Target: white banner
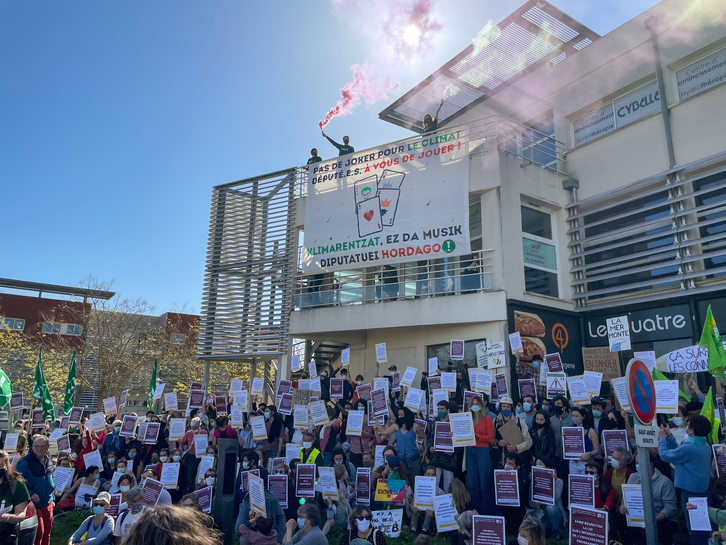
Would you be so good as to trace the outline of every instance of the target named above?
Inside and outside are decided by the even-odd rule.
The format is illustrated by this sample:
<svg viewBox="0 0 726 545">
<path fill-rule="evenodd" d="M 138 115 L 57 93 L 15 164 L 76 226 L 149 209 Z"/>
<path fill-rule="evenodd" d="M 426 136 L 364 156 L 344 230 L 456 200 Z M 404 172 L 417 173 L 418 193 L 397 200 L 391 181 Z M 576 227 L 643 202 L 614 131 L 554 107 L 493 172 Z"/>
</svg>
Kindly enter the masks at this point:
<svg viewBox="0 0 726 545">
<path fill-rule="evenodd" d="M 421 137 L 309 165 L 302 265 L 303 274 L 363 268 L 372 265 L 391 264 L 461 255 L 470 253 L 468 202 L 469 183 L 468 134 L 460 130 Z"/>
</svg>

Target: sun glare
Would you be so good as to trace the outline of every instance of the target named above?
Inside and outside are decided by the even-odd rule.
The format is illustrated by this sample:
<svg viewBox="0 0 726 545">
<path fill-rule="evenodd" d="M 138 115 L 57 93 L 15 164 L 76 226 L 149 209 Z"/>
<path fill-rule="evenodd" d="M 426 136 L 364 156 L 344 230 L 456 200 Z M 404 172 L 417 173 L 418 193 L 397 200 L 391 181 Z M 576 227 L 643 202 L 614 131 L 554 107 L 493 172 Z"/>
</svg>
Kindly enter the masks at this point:
<svg viewBox="0 0 726 545">
<path fill-rule="evenodd" d="M 414 24 L 410 24 L 403 32 L 403 39 L 410 45 L 416 45 L 420 39 L 421 33 L 420 29 Z"/>
</svg>

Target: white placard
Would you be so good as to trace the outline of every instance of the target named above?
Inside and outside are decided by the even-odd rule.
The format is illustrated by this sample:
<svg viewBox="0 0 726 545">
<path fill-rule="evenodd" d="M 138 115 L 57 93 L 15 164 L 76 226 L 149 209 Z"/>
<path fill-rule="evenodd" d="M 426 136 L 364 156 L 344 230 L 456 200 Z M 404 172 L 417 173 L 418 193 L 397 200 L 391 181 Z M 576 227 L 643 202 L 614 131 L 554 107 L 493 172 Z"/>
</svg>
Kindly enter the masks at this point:
<svg viewBox="0 0 726 545">
<path fill-rule="evenodd" d="M 17 451 L 17 446 L 19 435 L 12 433 L 7 433 L 4 445 L 4 450 L 10 453 Z"/>
<path fill-rule="evenodd" d="M 294 428 L 307 429 L 308 425 L 308 405 L 295 405 L 293 410 L 294 420 Z"/>
<path fill-rule="evenodd" d="M 600 394 L 603 375 L 601 372 L 585 371 L 583 375 L 586 385 L 587 390 L 590 396 L 599 396 Z"/>
<path fill-rule="evenodd" d="M 400 380 L 400 384 L 407 387 L 411 387 L 415 378 L 417 371 L 417 369 L 413 367 L 407 367 L 406 371 L 405 371 Z"/>
<path fill-rule="evenodd" d="M 341 355 L 341 364 L 344 366 L 348 366 L 350 363 L 350 348 L 347 348 L 342 350 Z"/>
<path fill-rule="evenodd" d="M 499 342 L 487 342 L 487 354 L 488 368 L 493 369 L 505 366 L 506 364 L 506 349 L 504 340 Z"/>
<path fill-rule="evenodd" d="M 267 514 L 266 509 L 265 493 L 264 488 L 264 483 L 263 479 L 249 472 L 248 477 L 248 482 L 250 506 L 254 511 L 261 513 L 262 517 L 266 518 Z"/>
<path fill-rule="evenodd" d="M 318 483 L 320 487 L 320 491 L 322 492 L 323 499 L 328 499 L 328 498 L 337 500 L 338 496 L 337 489 L 337 485 L 334 473 L 334 468 L 330 467 L 318 467 Z"/>
<path fill-rule="evenodd" d="M 298 458 L 296 459 L 301 459 L 301 453 L 300 446 L 294 443 L 287 443 L 285 446 L 285 453 L 286 465 L 289 467 L 292 460 Z"/>
<path fill-rule="evenodd" d="M 309 374 L 310 378 L 314 378 L 318 375 L 317 371 L 317 367 L 316 363 L 314 359 L 313 359 L 309 362 L 308 366 Z"/>
<path fill-rule="evenodd" d="M 267 440 L 267 432 L 264 417 L 260 416 L 253 416 L 249 418 L 249 420 L 252 429 L 253 439 L 259 443 Z"/>
<path fill-rule="evenodd" d="M 230 409 L 230 421 L 233 428 L 244 428 L 244 420 L 243 409 L 241 406 L 233 405 Z"/>
<path fill-rule="evenodd" d="M 201 457 L 205 455 L 208 445 L 208 435 L 204 432 L 200 432 L 199 434 L 194 436 L 194 443 L 196 455 L 197 457 Z"/>
<path fill-rule="evenodd" d="M 409 388 L 405 399 L 404 406 L 410 409 L 415 413 L 420 409 L 422 401 L 425 399 L 425 395 L 424 391 L 419 389 L 413 388 Z"/>
<path fill-rule="evenodd" d="M 452 372 L 441 372 L 441 389 L 449 391 L 456 391 L 456 373 Z"/>
<path fill-rule="evenodd" d="M 645 351 L 643 352 L 634 352 L 634 358 L 642 361 L 647 366 L 649 371 L 652 373 L 655 367 L 656 363 L 656 357 L 654 351 Z"/>
<path fill-rule="evenodd" d="M 692 504 L 696 509 L 687 509 L 691 527 L 691 531 L 704 531 L 711 532 L 711 525 L 708 513 L 708 499 L 705 497 L 689 497 L 687 502 Z"/>
<path fill-rule="evenodd" d="M 311 392 L 313 392 L 322 393 L 321 382 L 319 377 L 317 377 L 313 379 L 310 379 L 309 384 L 309 388 Z"/>
<path fill-rule="evenodd" d="M 487 345 L 486 341 L 476 344 L 477 368 L 484 369 L 488 368 Z"/>
<path fill-rule="evenodd" d="M 631 349 L 629 325 L 628 316 L 620 316 L 622 317 L 607 318 L 608 339 L 610 352 L 622 351 Z"/>
<path fill-rule="evenodd" d="M 523 351 L 521 337 L 519 332 L 516 332 L 509 335 L 509 341 L 512 354 L 518 354 Z"/>
<path fill-rule="evenodd" d="M 627 412 L 631 412 L 627 392 L 627 386 L 625 377 L 619 377 L 611 380 L 618 402 L 622 409 L 626 410 Z"/>
<path fill-rule="evenodd" d="M 170 421 L 169 428 L 170 432 L 169 437 L 170 440 L 178 440 L 182 439 L 185 433 L 185 427 L 186 421 L 182 418 L 171 418 Z"/>
<path fill-rule="evenodd" d="M 378 363 L 387 363 L 387 357 L 386 342 L 380 343 L 375 345 L 376 354 L 376 358 Z"/>
<path fill-rule="evenodd" d="M 167 411 L 174 410 L 178 410 L 178 400 L 176 392 L 172 392 L 164 394 L 164 404 Z"/>
<path fill-rule="evenodd" d="M 94 413 L 89 416 L 91 430 L 95 432 L 99 432 L 104 430 L 106 426 L 105 417 L 104 413 Z"/>
<path fill-rule="evenodd" d="M 104 407 L 104 411 L 106 415 L 114 414 L 117 412 L 116 397 L 110 397 L 112 398 L 107 398 L 103 400 Z"/>
<path fill-rule="evenodd" d="M 160 477 L 160 481 L 164 484 L 165 488 L 172 489 L 176 488 L 178 481 L 179 474 L 180 468 L 180 463 L 170 462 L 162 464 L 162 468 Z"/>
<path fill-rule="evenodd" d="M 438 359 L 437 357 L 433 357 L 428 359 L 428 375 L 430 376 L 434 376 L 438 374 Z"/>
<path fill-rule="evenodd" d="M 72 480 L 75 473 L 75 468 L 56 467 L 53 477 L 55 489 L 57 495 L 61 495 L 63 491 L 69 488 L 72 483 Z"/>
<path fill-rule="evenodd" d="M 263 378 L 258 377 L 252 379 L 251 394 L 253 396 L 261 396 L 263 392 L 264 384 Z"/>
<path fill-rule="evenodd" d="M 366 416 L 364 411 L 352 410 L 348 412 L 348 417 L 346 429 L 346 435 L 358 436 L 362 436 L 363 423 L 365 415 Z"/>
<path fill-rule="evenodd" d="M 656 412 L 662 414 L 674 414 L 678 413 L 679 390 L 679 384 L 678 380 L 659 380 L 654 381 L 656 400 Z"/>
<path fill-rule="evenodd" d="M 449 414 L 449 418 L 453 435 L 453 441 L 454 447 L 469 446 L 476 446 L 472 417 L 470 412 L 460 413 Z"/>
<path fill-rule="evenodd" d="M 491 396 L 491 392 L 492 372 L 488 370 L 481 369 L 477 374 L 476 383 L 474 387 L 474 391 L 483 392 L 490 396 Z"/>
<path fill-rule="evenodd" d="M 432 509 L 436 490 L 436 477 L 416 476 L 415 479 L 414 504 L 418 509 Z"/>
<path fill-rule="evenodd" d="M 622 484 L 622 491 L 624 503 L 627 510 L 626 520 L 627 526 L 634 527 L 645 527 L 645 521 L 643 501 L 642 488 L 640 484 L 634 485 Z"/>
<path fill-rule="evenodd" d="M 241 408 L 243 412 L 247 412 L 249 404 L 248 399 L 248 391 L 244 390 L 234 392 L 233 397 L 233 405 Z"/>
<path fill-rule="evenodd" d="M 311 417 L 313 421 L 313 425 L 318 426 L 322 425 L 329 422 L 329 418 L 324 401 L 320 400 L 320 401 L 311 402 L 307 407 L 309 411 Z"/>
<path fill-rule="evenodd" d="M 299 355 L 296 355 L 292 357 L 291 364 L 291 370 L 294 372 L 301 370 L 303 366 L 302 367 L 301 359 Z"/>
<path fill-rule="evenodd" d="M 156 388 L 153 395 L 153 399 L 155 400 L 160 399 L 163 394 L 166 384 L 159 384 Z"/>
<path fill-rule="evenodd" d="M 447 532 L 458 528 L 458 524 L 455 518 L 458 514 L 456 509 L 453 504 L 453 498 L 451 494 L 445 494 L 447 495 L 435 496 L 433 499 L 435 516 L 438 534 L 439 533 Z"/>
<path fill-rule="evenodd" d="M 99 450 L 94 450 L 83 455 L 85 467 L 87 468 L 93 465 L 103 470 L 103 464 L 101 456 Z"/>
</svg>

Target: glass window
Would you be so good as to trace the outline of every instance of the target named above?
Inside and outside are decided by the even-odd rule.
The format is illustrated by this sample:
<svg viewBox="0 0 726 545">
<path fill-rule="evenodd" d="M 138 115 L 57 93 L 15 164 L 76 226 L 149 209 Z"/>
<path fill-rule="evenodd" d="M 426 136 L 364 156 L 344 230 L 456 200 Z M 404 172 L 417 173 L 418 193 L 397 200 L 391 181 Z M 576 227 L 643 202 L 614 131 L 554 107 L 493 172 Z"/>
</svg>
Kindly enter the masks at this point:
<svg viewBox="0 0 726 545">
<path fill-rule="evenodd" d="M 447 363 L 450 361 L 450 343 L 440 344 L 427 346 L 427 358 L 437 357 L 439 369 L 444 372 L 453 371 L 458 367 L 458 363 L 464 363 L 456 361 L 450 370 Z M 465 340 L 464 347 L 464 355 L 466 363 L 466 367 L 477 367 L 476 349 L 476 345 L 487 339 L 477 339 L 475 340 Z M 468 381 L 468 376 L 464 378 Z"/>
<path fill-rule="evenodd" d="M 552 231 L 551 218 L 549 214 L 545 212 L 526 206 L 521 206 L 522 226 L 522 231 L 526 233 L 548 239 L 552 240 Z"/>
<path fill-rule="evenodd" d="M 528 124 L 534 131 L 522 133 L 523 157 L 530 160 L 535 164 L 543 166 L 549 170 L 556 171 L 557 167 L 556 147 L 554 137 L 555 133 L 553 116 L 551 113 L 540 121 Z"/>
<path fill-rule="evenodd" d="M 45 322 L 43 325 L 42 332 L 45 334 L 51 334 L 53 331 L 53 324 L 49 322 Z"/>
<path fill-rule="evenodd" d="M 525 267 L 525 290 L 526 292 L 555 297 L 559 297 L 557 279 L 557 274 L 529 267 Z"/>
</svg>

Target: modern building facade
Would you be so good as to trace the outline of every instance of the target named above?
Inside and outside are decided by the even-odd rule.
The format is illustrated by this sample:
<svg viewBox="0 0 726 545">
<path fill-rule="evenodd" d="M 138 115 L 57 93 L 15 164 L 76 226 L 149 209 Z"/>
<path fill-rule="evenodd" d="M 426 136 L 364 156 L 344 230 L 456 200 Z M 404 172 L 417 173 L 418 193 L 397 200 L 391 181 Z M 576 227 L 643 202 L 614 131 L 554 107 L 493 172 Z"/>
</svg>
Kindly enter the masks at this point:
<svg viewBox="0 0 726 545">
<path fill-rule="evenodd" d="M 531 357 L 560 351 L 568 375 L 578 375 L 586 368 L 616 376 L 635 351 L 654 350 L 664 372 L 668 370 L 665 353 L 697 343 L 707 304 L 711 304 L 717 321 L 726 321 L 726 97 L 726 10 L 718 1 L 665 0 L 602 37 L 545 2 L 529 1 L 494 28 L 484 42 L 472 45 L 381 112 L 380 118 L 420 133 L 425 112 L 434 112 L 444 97 L 437 134 L 461 130 L 469 133 L 469 227 L 472 254 L 438 259 L 401 259 L 400 263 L 302 276 L 307 180 L 305 169 L 293 168 L 215 188 L 198 355 L 206 359 L 234 357 L 262 362 L 279 362 L 283 379 L 290 374 L 292 338 L 311 340 L 306 357 L 335 364 L 342 348 L 351 348 L 351 373 L 376 376 L 376 344 L 386 342 L 389 363 L 426 370 L 427 359 L 436 355 L 445 370 L 452 338 L 466 340 L 466 366 L 476 366 L 475 343 L 506 341 L 509 333 L 520 331 L 525 351 L 503 368 L 516 398 L 516 379 L 534 376 Z M 278 231 L 274 244 L 244 229 L 262 183 L 276 188 Z M 615 358 L 594 349 L 606 347 L 605 318 L 629 315 L 634 349 Z"/>
</svg>

